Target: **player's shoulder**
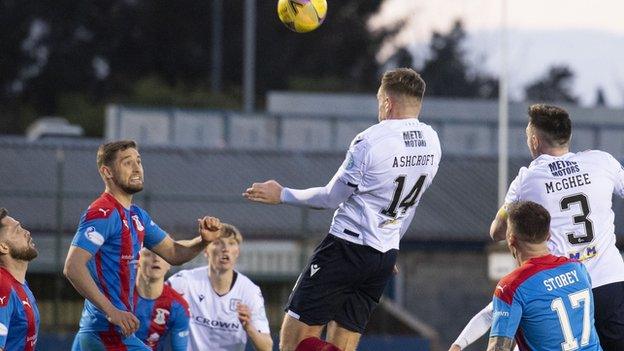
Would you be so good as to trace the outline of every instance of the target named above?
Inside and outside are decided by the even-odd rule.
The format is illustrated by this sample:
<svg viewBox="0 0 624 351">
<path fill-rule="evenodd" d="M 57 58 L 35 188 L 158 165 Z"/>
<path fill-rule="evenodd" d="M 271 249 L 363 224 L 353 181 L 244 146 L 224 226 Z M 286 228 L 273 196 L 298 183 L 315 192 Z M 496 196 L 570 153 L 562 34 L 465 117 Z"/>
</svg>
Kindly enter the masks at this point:
<svg viewBox="0 0 624 351">
<path fill-rule="evenodd" d="M 183 295 L 173 288 L 172 286 L 165 284 L 163 290 L 163 296 L 166 296 L 166 298 L 170 299 L 172 303 L 175 302 L 179 304 L 186 309 L 189 307 L 187 302 L 184 298 Z"/>
<path fill-rule="evenodd" d="M 4 269 L 0 267 L 0 307 L 6 306 L 11 298 L 13 287 L 11 283 L 14 279 L 9 272 Z"/>
<path fill-rule="evenodd" d="M 617 162 L 617 160 L 609 153 L 605 151 L 599 150 L 584 150 L 586 151 L 575 152 L 575 158 L 582 160 L 589 160 L 603 162 L 608 163 Z"/>
<path fill-rule="evenodd" d="M 182 278 L 190 280 L 204 279 L 202 278 L 208 279 L 208 267 L 206 266 L 200 266 L 202 267 L 198 267 L 179 271 L 172 276 L 173 277 L 178 278 Z"/>
<path fill-rule="evenodd" d="M 109 219 L 116 213 L 117 203 L 111 195 L 104 193 L 90 204 L 90 205 L 85 213 L 85 220 L 102 219 Z"/>
<path fill-rule="evenodd" d="M 416 131 L 423 134 L 425 138 L 429 139 L 428 136 L 434 136 L 433 140 L 439 140 L 436 132 L 431 126 L 416 119 L 399 119 L 395 120 L 386 120 L 371 126 L 356 136 L 351 143 L 351 147 L 358 145 L 373 148 L 376 146 L 386 147 L 389 139 L 398 138 L 403 141 L 405 137 L 404 133 L 407 133 Z"/>
<path fill-rule="evenodd" d="M 551 269 L 570 263 L 576 262 L 566 257 L 551 255 L 547 255 L 541 257 L 530 259 L 500 280 L 495 289 L 495 296 L 509 304 L 511 303 L 517 291 L 522 284 L 539 273 Z"/>
<path fill-rule="evenodd" d="M 239 286 L 241 291 L 243 291 L 246 293 L 254 294 L 260 291 L 260 287 L 253 282 L 250 278 L 236 270 L 237 274 L 237 283 Z"/>
</svg>

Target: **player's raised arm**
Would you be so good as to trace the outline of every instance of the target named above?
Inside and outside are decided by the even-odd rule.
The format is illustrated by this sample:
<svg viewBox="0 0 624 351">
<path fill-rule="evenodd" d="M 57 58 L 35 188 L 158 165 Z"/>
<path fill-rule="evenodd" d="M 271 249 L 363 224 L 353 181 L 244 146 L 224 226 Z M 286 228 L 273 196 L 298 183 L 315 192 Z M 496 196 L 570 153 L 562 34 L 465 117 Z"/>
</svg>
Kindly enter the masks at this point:
<svg viewBox="0 0 624 351">
<path fill-rule="evenodd" d="M 91 259 L 92 255 L 90 252 L 80 247 L 72 245 L 69 250 L 64 267 L 63 273 L 79 293 L 94 304 L 98 308 L 105 313 L 110 323 L 114 324 L 120 327 L 124 335 L 129 335 L 135 332 L 139 326 L 139 321 L 132 313 L 117 309 L 102 293 L 93 280 L 87 268 L 87 262 Z"/>
<path fill-rule="evenodd" d="M 490 234 L 491 238 L 495 241 L 500 241 L 505 240 L 506 233 L 507 227 L 507 215 L 506 204 L 500 208 L 491 224 L 490 229 Z"/>
<path fill-rule="evenodd" d="M 193 239 L 189 240 L 181 240 L 175 241 L 169 236 L 167 236 L 158 244 L 150 249 L 156 253 L 172 265 L 180 265 L 196 257 L 209 243 L 217 238 L 222 224 L 218 218 L 206 216 L 198 220 L 198 229 L 199 235 Z"/>
</svg>

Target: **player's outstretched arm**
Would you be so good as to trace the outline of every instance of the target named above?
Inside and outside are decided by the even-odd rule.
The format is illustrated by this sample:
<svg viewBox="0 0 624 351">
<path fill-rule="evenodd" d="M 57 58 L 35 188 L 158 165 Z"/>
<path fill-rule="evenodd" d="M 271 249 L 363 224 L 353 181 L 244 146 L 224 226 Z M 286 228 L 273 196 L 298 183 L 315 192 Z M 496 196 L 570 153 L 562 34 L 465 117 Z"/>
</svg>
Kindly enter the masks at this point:
<svg viewBox="0 0 624 351">
<path fill-rule="evenodd" d="M 198 220 L 198 228 L 199 236 L 190 240 L 182 240 L 174 241 L 170 236 L 166 236 L 160 243 L 151 249 L 154 252 L 160 256 L 165 260 L 172 265 L 180 265 L 189 261 L 195 257 L 212 241 L 217 239 L 221 225 L 219 218 L 205 216 L 204 218 Z"/>
<path fill-rule="evenodd" d="M 475 315 L 464 328 L 448 351 L 458 351 L 462 350 L 473 343 L 487 332 L 490 328 L 492 324 L 493 312 L 493 304 L 490 303 Z"/>
<path fill-rule="evenodd" d="M 271 204 L 275 204 L 284 203 L 292 205 L 321 209 L 328 208 L 336 208 L 339 204 L 343 202 L 354 192 L 356 188 L 337 180 L 337 176 L 334 176 L 330 182 L 324 187 L 317 187 L 299 190 L 282 187 L 280 184 L 272 180 L 262 183 L 255 183 L 243 193 L 243 196 L 252 201 Z"/>
<path fill-rule="evenodd" d="M 79 247 L 71 245 L 66 260 L 63 272 L 66 277 L 80 294 L 91 302 L 98 308 L 105 313 L 108 319 L 111 323 L 120 327 L 124 335 L 129 335 L 135 332 L 139 326 L 139 321 L 132 313 L 118 309 L 104 296 L 95 283 L 90 274 L 87 268 L 87 263 L 92 257 L 91 253 Z"/>
<path fill-rule="evenodd" d="M 273 341 L 270 334 L 261 332 L 253 325 L 252 318 L 252 311 L 247 305 L 243 304 L 239 304 L 237 308 L 238 317 L 254 347 L 258 351 L 271 351 L 273 347 Z"/>
<path fill-rule="evenodd" d="M 490 234 L 491 238 L 495 241 L 501 241 L 506 239 L 507 221 L 507 215 L 506 204 L 500 208 L 491 224 L 490 229 Z"/>
</svg>

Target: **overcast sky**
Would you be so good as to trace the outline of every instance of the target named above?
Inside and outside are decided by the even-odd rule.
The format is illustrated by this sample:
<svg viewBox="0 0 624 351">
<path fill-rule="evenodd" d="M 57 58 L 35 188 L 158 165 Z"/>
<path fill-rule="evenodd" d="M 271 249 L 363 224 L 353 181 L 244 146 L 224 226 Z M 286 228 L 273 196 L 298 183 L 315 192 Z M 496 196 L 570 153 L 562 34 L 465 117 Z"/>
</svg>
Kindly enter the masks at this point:
<svg viewBox="0 0 624 351">
<path fill-rule="evenodd" d="M 624 106 L 624 0 L 507 0 L 507 9 L 510 49 L 509 54 L 511 91 L 514 98 L 521 98 L 523 85 L 541 75 L 553 63 L 570 65 L 577 75 L 574 89 L 585 104 L 591 104 L 594 100 L 596 88 L 600 86 L 606 90 L 609 104 L 620 107 Z M 380 53 L 380 59 L 389 56 L 395 47 L 408 45 L 419 56 L 425 56 L 423 45 L 427 43 L 433 30 L 447 31 L 454 20 L 461 17 L 469 33 L 469 48 L 473 57 L 487 56 L 484 67 L 495 74 L 500 68 L 500 27 L 503 0 L 386 0 L 379 15 L 371 19 L 370 23 L 373 28 L 407 18 L 408 24 L 402 33 Z"/>
</svg>

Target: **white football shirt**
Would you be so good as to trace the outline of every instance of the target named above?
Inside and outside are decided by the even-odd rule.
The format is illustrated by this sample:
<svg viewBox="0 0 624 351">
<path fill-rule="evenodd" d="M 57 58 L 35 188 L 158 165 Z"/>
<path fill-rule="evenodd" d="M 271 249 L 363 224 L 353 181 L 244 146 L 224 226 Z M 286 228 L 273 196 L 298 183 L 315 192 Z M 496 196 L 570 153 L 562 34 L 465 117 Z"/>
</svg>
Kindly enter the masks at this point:
<svg viewBox="0 0 624 351">
<path fill-rule="evenodd" d="M 624 170 L 618 161 L 609 154 L 602 151 L 591 150 L 577 153 L 568 153 L 558 157 L 542 155 L 532 161 L 528 168 L 524 166 L 511 184 L 505 199 L 506 203 L 522 200 L 529 200 L 540 204 L 548 210 L 551 216 L 551 236 L 549 242 L 549 248 L 553 254 L 581 260 L 586 266 L 592 280 L 592 286 L 596 287 L 615 282 L 624 281 L 624 261 L 615 245 L 616 239 L 614 232 L 614 213 L 612 209 L 612 193 L 624 198 Z"/>
<path fill-rule="evenodd" d="M 411 119 L 385 120 L 372 126 L 355 137 L 351 144 L 344 161 L 336 175 L 338 180 L 355 188 L 354 193 L 338 207 L 334 214 L 329 232 L 348 241 L 369 246 L 381 252 L 399 248 L 399 242 L 409 225 L 422 195 L 432 182 L 437 172 L 441 156 L 441 149 L 437 133 L 428 125 L 414 118 Z"/>
<path fill-rule="evenodd" d="M 237 272 L 237 278 L 232 288 L 227 294 L 220 296 L 213 289 L 209 279 L 209 268 L 205 266 L 190 270 L 180 271 L 168 279 L 169 284 L 185 298 L 189 305 L 191 316 L 189 326 L 189 334 L 188 351 L 244 351 L 247 340 L 247 335 L 237 316 L 236 308 L 239 303 L 247 304 L 252 312 L 252 323 L 257 330 L 262 333 L 270 333 L 264 305 L 264 300 L 259 287 L 243 274 Z"/>
</svg>

